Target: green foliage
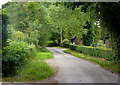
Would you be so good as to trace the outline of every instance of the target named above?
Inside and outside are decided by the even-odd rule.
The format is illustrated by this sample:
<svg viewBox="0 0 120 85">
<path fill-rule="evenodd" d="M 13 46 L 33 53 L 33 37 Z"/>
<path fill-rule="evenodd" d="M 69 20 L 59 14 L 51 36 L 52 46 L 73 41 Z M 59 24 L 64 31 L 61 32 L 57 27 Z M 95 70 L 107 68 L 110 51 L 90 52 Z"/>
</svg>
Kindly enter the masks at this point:
<svg viewBox="0 0 120 85">
<path fill-rule="evenodd" d="M 69 48 L 70 46 L 70 44 L 66 43 L 61 45 L 64 47 Z"/>
<path fill-rule="evenodd" d="M 34 44 L 30 44 L 32 45 L 29 45 L 30 56 L 33 58 L 36 56 L 37 50 L 35 45 Z"/>
<path fill-rule="evenodd" d="M 49 40 L 47 36 L 47 34 L 43 35 L 39 38 L 40 43 L 39 41 L 39 44 L 40 46 L 44 48 L 44 46 L 45 48 L 48 43 L 47 40 Z"/>
<path fill-rule="evenodd" d="M 50 38 L 48 44 L 49 42 L 48 46 L 54 46 L 57 45 L 55 46 L 59 45 L 60 41 L 60 33 L 59 31 L 58 33 L 59 29 L 58 27 L 55 32 L 52 32 L 52 36 Z"/>
<path fill-rule="evenodd" d="M 39 47 L 38 50 L 40 52 L 51 52 L 49 50 L 44 47 L 43 49 L 43 47 Z"/>
<path fill-rule="evenodd" d="M 62 43 L 69 43 L 71 42 L 67 39 L 64 39 Z"/>
<path fill-rule="evenodd" d="M 103 58 L 110 61 L 116 61 L 113 56 L 113 53 L 111 49 L 104 48 L 100 47 L 96 47 L 95 49 L 95 47 L 87 46 L 81 46 L 70 44 L 63 44 L 63 47 L 67 47 L 78 52 L 90 55 L 91 56 L 100 57 L 98 58 Z"/>
<path fill-rule="evenodd" d="M 85 46 L 89 46 L 93 44 L 93 41 L 95 37 L 95 30 L 88 21 L 87 23 L 86 21 L 86 26 L 84 26 L 84 29 L 87 29 L 87 34 L 84 34 L 82 39 L 83 43 Z"/>
<path fill-rule="evenodd" d="M 28 60 L 30 55 L 29 51 L 29 47 L 28 47 L 27 43 L 23 42 L 19 42 L 13 41 L 9 43 L 9 45 L 3 48 L 2 53 L 3 58 L 2 59 L 2 68 L 3 76 L 6 76 L 14 74 L 16 70 L 17 69 L 24 64 L 26 64 L 24 63 L 28 61 L 26 60 Z"/>
<path fill-rule="evenodd" d="M 19 59 L 20 58 L 15 56 L 21 56 L 19 57 L 25 56 L 29 56 L 34 57 L 36 53 L 36 47 L 41 46 L 40 51 L 47 51 L 44 49 L 46 45 L 47 46 L 49 40 L 51 41 L 50 42 L 48 46 L 59 46 L 60 40 L 60 34 L 61 32 L 62 36 L 63 43 L 70 43 L 71 38 L 76 37 L 75 42 L 77 44 L 81 44 L 79 43 L 81 40 L 84 45 L 88 46 L 93 45 L 91 46 L 99 47 L 103 46 L 103 42 L 99 42 L 99 40 L 104 40 L 104 41 L 109 38 L 110 40 L 111 38 L 112 48 L 113 53 L 111 50 L 96 48 L 90 47 L 92 48 L 86 47 L 80 47 L 76 45 L 63 44 L 63 46 L 68 47 L 69 47 L 74 50 L 76 50 L 80 52 L 94 56 L 101 57 L 109 60 L 113 60 L 115 61 L 120 60 L 118 56 L 120 56 L 120 49 L 119 51 L 120 43 L 119 45 L 120 40 L 119 29 L 116 28 L 120 28 L 120 24 L 118 19 L 120 18 L 120 13 L 119 9 L 120 5 L 119 3 L 97 3 L 99 2 L 93 3 L 85 3 L 75 2 L 71 3 L 67 2 L 59 3 L 41 3 L 31 2 L 23 3 L 13 2 L 11 3 L 7 3 L 3 5 L 3 9 L 1 11 L 3 15 L 2 17 L 3 23 L 2 22 L 3 27 L 2 32 L 2 42 L 5 47 L 5 45 L 7 40 L 7 38 L 10 43 L 8 41 L 8 46 L 3 48 L 3 61 L 4 61 L 8 64 L 8 61 L 11 61 L 13 64 L 13 61 L 18 61 Z M 101 29 L 103 28 L 108 29 L 106 30 L 109 31 L 104 34 L 101 32 L 105 31 Z M 9 66 L 9 65 L 5 65 L 4 64 L 4 68 L 8 67 L 6 68 L 12 68 L 7 66 Z M 110 36 L 108 38 L 107 34 L 109 32 Z M 28 51 L 30 50 L 30 53 L 25 51 L 25 49 Z M 24 46 L 28 46 L 29 49 L 26 49 L 27 47 Z M 10 23 L 7 22 L 10 21 Z M 21 44 L 24 43 L 23 45 Z M 16 49 L 19 48 L 21 49 Z"/>
<path fill-rule="evenodd" d="M 14 38 L 18 40 L 28 42 L 26 43 L 32 44 L 32 43 L 36 45 L 37 48 L 38 44 L 42 46 L 43 47 L 45 47 L 49 38 L 51 35 L 52 29 L 53 29 L 49 23 L 48 25 L 48 20 L 46 18 L 46 8 L 44 4 L 45 3 L 37 3 L 33 2 L 29 2 L 27 3 L 9 3 L 9 5 L 7 5 L 3 10 L 2 8 L 2 13 L 5 13 L 9 18 L 10 23 L 9 25 L 9 29 L 10 27 L 9 31 L 11 35 L 10 37 L 9 35 L 9 38 L 13 38 L 14 40 Z M 25 39 L 21 39 L 22 37 Z M 18 39 L 19 36 L 20 39 Z"/>
<path fill-rule="evenodd" d="M 8 38 L 8 33 L 7 28 L 8 20 L 8 16 L 6 14 L 2 14 L 2 46 L 5 46 L 6 44 L 6 42 Z"/>
<path fill-rule="evenodd" d="M 25 36 L 22 32 L 18 31 L 15 31 L 15 32 L 11 34 L 11 40 L 22 41 L 24 41 Z"/>
<path fill-rule="evenodd" d="M 16 73 L 16 69 L 17 69 L 25 64 L 26 61 L 27 63 L 27 59 L 31 58 L 33 59 L 36 55 L 36 46 L 37 48 L 40 44 L 41 47 L 45 47 L 50 36 L 51 36 L 52 26 L 48 24 L 48 22 L 46 18 L 46 12 L 45 8 L 44 3 L 40 4 L 42 3 L 27 2 L 29 3 L 16 3 L 12 2 L 7 5 L 6 4 L 2 10 L 2 14 L 3 12 L 5 16 L 3 16 L 3 28 L 4 26 L 3 33 L 3 43 L 6 43 L 8 37 L 8 46 L 4 47 L 3 50 L 3 66 L 2 64 L 3 70 L 3 76 L 8 76 L 13 74 Z M 9 19 L 10 22 L 7 28 L 7 23 L 8 19 L 7 17 L 8 15 Z M 7 29 L 9 29 L 8 32 L 9 35 L 7 37 Z M 46 51 L 46 49 L 42 49 L 41 51 Z"/>
<path fill-rule="evenodd" d="M 112 49 L 114 53 L 114 59 L 120 62 L 119 60 L 120 60 L 119 58 L 120 54 L 120 48 L 119 50 L 120 44 L 119 42 L 120 38 L 119 29 L 118 29 L 120 26 L 119 20 L 118 19 L 120 18 L 119 14 L 120 16 L 120 10 L 118 10 L 120 6 L 120 4 L 116 2 L 108 3 L 109 2 L 105 3 L 100 3 L 96 2 L 98 3 L 92 3 L 87 9 L 88 13 L 90 17 L 90 20 L 98 20 L 99 18 L 100 22 L 100 26 L 103 28 L 107 29 L 107 30 L 109 33 L 111 37 L 112 45 Z M 108 16 L 106 18 L 106 15 L 110 15 Z"/>
<path fill-rule="evenodd" d="M 77 38 L 82 38 L 82 35 L 87 33 L 87 30 L 85 29 L 83 29 L 84 24 L 85 26 L 86 18 L 86 14 L 82 12 L 80 12 L 82 6 L 78 8 L 76 8 L 73 12 L 72 10 L 65 7 L 59 4 L 58 6 L 54 5 L 50 5 L 48 9 L 47 10 L 48 13 L 47 18 L 50 24 L 54 25 L 55 27 L 60 28 L 59 30 L 59 32 L 61 28 L 62 29 L 63 37 L 64 40 L 66 38 L 70 40 L 73 36 L 77 35 Z"/>
<path fill-rule="evenodd" d="M 60 46 L 60 43 L 50 43 L 46 46 L 51 47 L 56 46 Z"/>
<path fill-rule="evenodd" d="M 104 46 L 104 42 L 101 40 L 99 40 L 99 42 L 97 44 L 98 47 L 103 47 Z"/>
<path fill-rule="evenodd" d="M 54 74 L 56 72 L 43 60 L 53 58 L 53 56 L 51 52 L 38 52 L 34 58 L 34 59 L 29 60 L 26 65 L 21 67 L 22 68 L 17 70 L 17 74 L 13 76 L 8 77 L 4 77 L 3 76 L 2 81 L 35 81 L 45 79 Z"/>
<path fill-rule="evenodd" d="M 101 8 L 100 7 L 101 13 L 102 19 L 103 23 L 102 21 L 103 27 L 107 27 L 108 30 L 112 38 L 111 37 L 112 43 L 112 47 L 114 54 L 115 52 L 114 59 L 115 57 L 117 61 L 118 60 L 120 63 L 120 56 L 119 58 L 120 54 L 120 48 L 119 50 L 120 44 L 120 35 L 119 31 L 120 31 L 118 28 L 120 27 L 119 18 L 120 20 L 120 10 L 117 10 L 120 8 L 120 4 L 116 2 L 117 3 L 102 3 L 100 4 Z M 103 6 L 105 7 L 103 8 L 104 10 L 101 9 L 102 7 Z M 105 16 L 105 15 L 110 15 L 106 17 Z"/>
<path fill-rule="evenodd" d="M 100 26 L 101 30 L 103 28 L 107 29 L 107 30 L 112 38 L 111 39 L 112 43 L 113 41 L 112 48 L 114 52 L 115 53 L 114 58 L 119 61 L 120 59 L 118 56 L 120 56 L 120 48 L 119 50 L 120 45 L 119 41 L 120 39 L 120 35 L 119 31 L 120 31 L 118 28 L 120 28 L 119 17 L 120 19 L 120 10 L 117 10 L 120 8 L 120 4 L 118 2 L 114 2 L 110 3 L 109 2 L 103 3 L 96 2 L 92 3 L 91 2 L 89 3 L 84 3 L 74 2 L 70 3 L 65 3 L 64 6 L 65 4 L 68 8 L 72 8 L 74 11 L 76 6 L 78 7 L 82 5 L 81 11 L 87 14 L 86 18 L 87 18 L 89 22 L 91 22 L 94 26 L 94 22 L 99 21 L 100 21 Z M 101 33 L 100 35 L 97 31 L 95 42 L 96 45 L 97 43 L 97 42 L 99 39 L 101 35 Z M 109 16 L 106 16 L 107 15 Z"/>
</svg>

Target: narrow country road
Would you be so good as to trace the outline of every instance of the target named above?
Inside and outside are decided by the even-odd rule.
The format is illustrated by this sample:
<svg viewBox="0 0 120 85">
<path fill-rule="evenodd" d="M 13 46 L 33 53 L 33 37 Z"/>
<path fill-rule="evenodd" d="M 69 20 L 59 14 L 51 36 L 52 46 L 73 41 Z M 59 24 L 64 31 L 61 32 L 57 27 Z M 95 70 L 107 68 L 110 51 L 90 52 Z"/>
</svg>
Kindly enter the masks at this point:
<svg viewBox="0 0 120 85">
<path fill-rule="evenodd" d="M 118 83 L 118 75 L 111 73 L 111 72 L 104 69 L 98 65 L 86 60 L 81 59 L 71 55 L 64 52 L 62 51 L 66 49 L 55 48 L 53 47 L 47 47 L 47 49 L 51 51 L 53 53 L 54 57 L 53 59 L 44 60 L 56 71 L 56 73 L 48 78 L 43 80 L 33 81 L 16 82 L 2 82 L 3 84 L 1 85 L 15 85 L 20 84 L 27 85 L 31 85 L 31 83 L 35 83 L 37 84 L 41 83 L 41 84 L 42 85 L 42 83 L 56 83 L 56 84 L 61 83 L 112 83 L 110 84 L 115 85 L 117 84 L 111 84 L 113 83 Z M 87 85 L 89 84 L 85 84 Z M 105 85 L 107 84 L 103 84 Z"/>
<path fill-rule="evenodd" d="M 63 51 L 64 49 L 49 47 L 46 48 L 51 51 L 53 53 L 55 62 L 59 68 L 59 70 L 55 77 L 53 78 L 57 81 L 59 82 L 57 83 L 118 83 L 118 77 L 117 75 L 112 73 L 108 71 L 103 69 L 103 68 L 98 65 L 88 61 L 81 59 L 71 55 L 64 52 Z"/>
</svg>

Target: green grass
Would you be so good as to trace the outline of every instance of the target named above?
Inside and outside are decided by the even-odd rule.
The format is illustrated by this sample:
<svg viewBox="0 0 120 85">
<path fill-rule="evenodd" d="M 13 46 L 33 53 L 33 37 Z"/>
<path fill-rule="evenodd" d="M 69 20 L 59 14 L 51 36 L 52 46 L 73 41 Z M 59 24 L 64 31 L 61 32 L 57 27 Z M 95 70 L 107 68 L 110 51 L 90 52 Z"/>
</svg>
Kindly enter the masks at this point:
<svg viewBox="0 0 120 85">
<path fill-rule="evenodd" d="M 38 50 L 37 48 L 38 52 L 51 52 L 49 50 L 44 47 L 43 48 L 39 47 L 38 46 Z"/>
<path fill-rule="evenodd" d="M 69 48 L 62 47 L 58 46 L 53 47 L 55 48 L 64 49 L 68 50 Z"/>
<path fill-rule="evenodd" d="M 53 58 L 53 56 L 51 52 L 39 52 L 35 55 L 37 56 L 36 59 L 43 60 Z"/>
<path fill-rule="evenodd" d="M 110 61 L 108 61 L 102 58 L 99 58 L 87 55 L 81 53 L 68 49 L 69 50 L 64 50 L 64 52 L 68 53 L 77 57 L 80 58 L 84 59 L 89 60 L 97 64 L 98 64 L 104 68 L 105 68 L 111 71 L 112 72 L 119 74 L 120 74 L 120 69 L 119 71 L 120 65 L 118 64 L 116 64 Z"/>
<path fill-rule="evenodd" d="M 59 46 L 54 46 L 54 48 L 62 48 L 60 49 L 64 48 Z"/>
<path fill-rule="evenodd" d="M 27 63 L 25 66 L 18 70 L 16 75 L 8 77 L 4 77 L 3 76 L 2 81 L 33 81 L 45 79 L 54 74 L 56 72 L 43 60 L 53 58 L 53 56 L 51 52 L 38 52 L 36 55 L 36 57 Z"/>
</svg>

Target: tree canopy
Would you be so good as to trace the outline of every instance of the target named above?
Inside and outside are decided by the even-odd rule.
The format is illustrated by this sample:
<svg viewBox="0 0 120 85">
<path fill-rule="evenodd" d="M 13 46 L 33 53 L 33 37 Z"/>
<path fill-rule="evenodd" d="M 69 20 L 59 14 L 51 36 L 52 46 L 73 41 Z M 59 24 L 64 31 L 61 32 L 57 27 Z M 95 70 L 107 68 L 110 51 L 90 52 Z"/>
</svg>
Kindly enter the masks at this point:
<svg viewBox="0 0 120 85">
<path fill-rule="evenodd" d="M 60 43 L 73 43 L 73 42 L 78 45 L 81 45 L 98 47 L 102 46 L 105 47 L 105 46 L 101 44 L 106 44 L 104 40 L 109 40 L 111 43 L 112 48 L 114 52 L 114 54 L 115 60 L 119 60 L 120 52 L 120 48 L 119 50 L 120 44 L 120 35 L 119 33 L 120 29 L 120 25 L 119 21 L 120 17 L 120 12 L 119 7 L 120 9 L 120 3 L 115 2 L 110 3 L 94 2 L 22 2 L 24 3 L 18 2 L 8 2 L 2 6 L 2 11 L 1 9 L 2 15 L 3 27 L 2 31 L 3 31 L 2 35 L 3 39 L 2 41 L 3 43 L 3 47 L 7 46 L 8 45 L 12 42 L 24 42 L 29 45 L 35 45 L 36 47 L 37 48 L 42 47 L 46 47 L 48 43 L 57 43 L 59 44 L 61 40 L 62 42 Z"/>
</svg>

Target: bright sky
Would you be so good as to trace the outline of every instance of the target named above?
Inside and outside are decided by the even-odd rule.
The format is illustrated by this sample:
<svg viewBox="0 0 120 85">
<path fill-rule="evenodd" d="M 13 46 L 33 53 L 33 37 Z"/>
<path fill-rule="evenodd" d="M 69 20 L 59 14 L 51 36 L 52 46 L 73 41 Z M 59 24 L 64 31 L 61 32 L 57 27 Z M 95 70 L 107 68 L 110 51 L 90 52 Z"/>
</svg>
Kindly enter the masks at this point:
<svg viewBox="0 0 120 85">
<path fill-rule="evenodd" d="M 2 4 L 9 2 L 7 1 L 12 1 L 10 0 L 0 0 L 0 8 L 2 8 Z"/>
</svg>

